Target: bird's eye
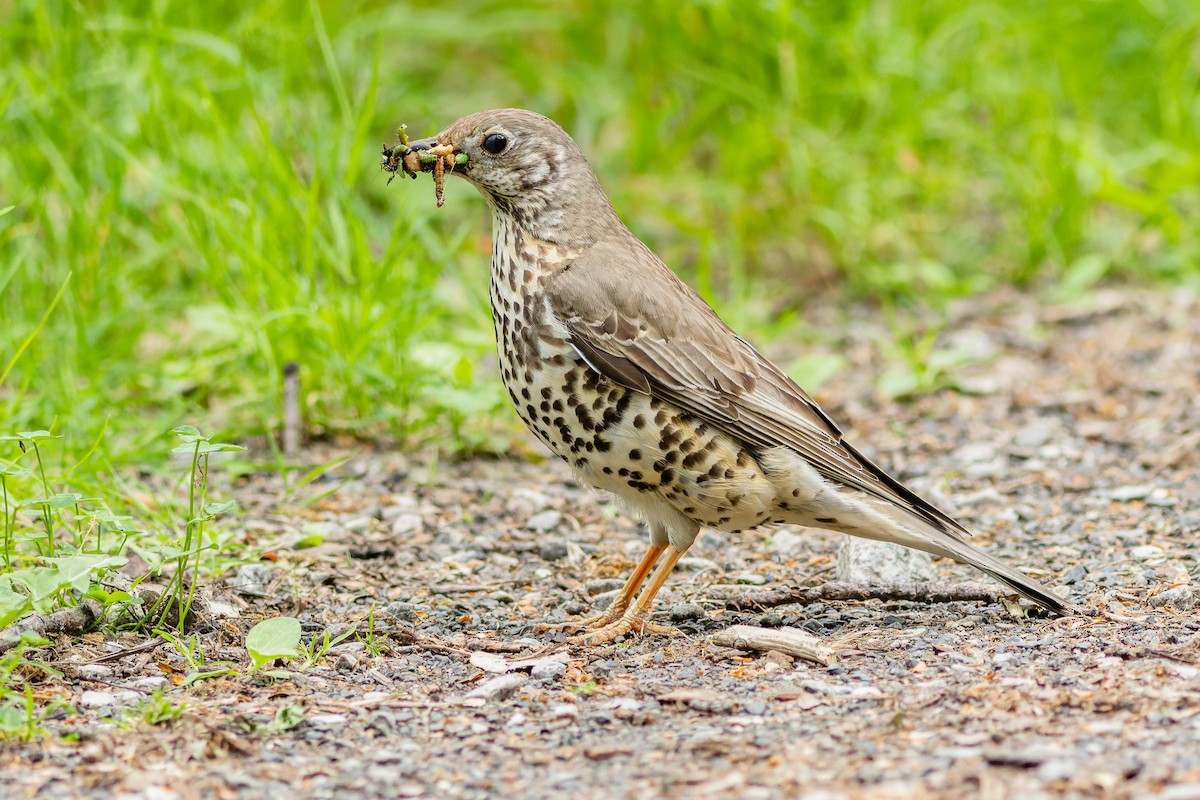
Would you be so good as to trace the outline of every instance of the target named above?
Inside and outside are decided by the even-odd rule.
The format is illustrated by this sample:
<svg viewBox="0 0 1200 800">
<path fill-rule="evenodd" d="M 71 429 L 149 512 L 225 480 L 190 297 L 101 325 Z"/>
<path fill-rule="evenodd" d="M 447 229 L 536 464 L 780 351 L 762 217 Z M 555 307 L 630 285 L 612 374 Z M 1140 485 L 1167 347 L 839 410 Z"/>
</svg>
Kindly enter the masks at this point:
<svg viewBox="0 0 1200 800">
<path fill-rule="evenodd" d="M 494 133 L 487 136 L 483 142 L 482 146 L 488 152 L 494 155 L 499 154 L 505 150 L 508 144 L 508 139 L 503 135 L 498 133 Z"/>
</svg>

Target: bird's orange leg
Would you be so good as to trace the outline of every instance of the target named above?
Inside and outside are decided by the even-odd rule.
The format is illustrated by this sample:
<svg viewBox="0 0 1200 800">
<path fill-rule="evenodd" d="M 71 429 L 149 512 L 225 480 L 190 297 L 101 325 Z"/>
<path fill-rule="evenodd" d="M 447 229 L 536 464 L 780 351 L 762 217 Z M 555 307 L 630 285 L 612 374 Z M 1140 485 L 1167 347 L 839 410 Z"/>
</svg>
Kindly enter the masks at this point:
<svg viewBox="0 0 1200 800">
<path fill-rule="evenodd" d="M 567 627 L 576 629 L 593 628 L 603 628 L 620 618 L 625 611 L 666 547 L 652 544 L 624 585 L 620 593 L 601 614 L 579 621 L 572 621 L 558 624 L 539 626 L 539 630 L 549 630 Z"/>
<path fill-rule="evenodd" d="M 658 565 L 645 589 L 630 608 L 615 621 L 589 633 L 572 638 L 571 642 L 593 645 L 605 643 L 632 632 L 672 635 L 678 632 L 675 629 L 646 621 L 645 617 L 656 596 L 684 552 L 672 546 L 667 546 L 665 559 Z"/>
</svg>

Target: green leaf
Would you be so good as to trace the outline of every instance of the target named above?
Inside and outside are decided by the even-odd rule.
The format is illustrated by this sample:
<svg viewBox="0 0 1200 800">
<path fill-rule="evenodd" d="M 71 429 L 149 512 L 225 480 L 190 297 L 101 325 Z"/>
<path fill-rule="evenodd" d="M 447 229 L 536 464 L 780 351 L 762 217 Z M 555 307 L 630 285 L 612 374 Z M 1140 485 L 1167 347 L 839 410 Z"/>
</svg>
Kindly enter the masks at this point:
<svg viewBox="0 0 1200 800">
<path fill-rule="evenodd" d="M 56 567 L 60 577 L 60 586 L 64 588 L 68 586 L 82 593 L 87 591 L 90 584 L 93 573 L 103 569 L 118 568 L 124 565 L 127 561 L 124 557 L 98 554 L 84 554 L 65 557 L 43 559 L 48 563 Z"/>
<path fill-rule="evenodd" d="M 182 686 L 187 687 L 199 681 L 211 678 L 228 675 L 237 675 L 236 669 L 228 668 L 214 670 L 189 672 L 185 677 Z"/>
<path fill-rule="evenodd" d="M 204 514 L 208 516 L 215 516 L 221 514 L 227 513 L 237 508 L 237 503 L 234 499 L 226 502 L 210 502 L 205 504 L 203 508 Z"/>
<path fill-rule="evenodd" d="M 0 705 L 0 734 L 7 735 L 17 735 L 23 731 L 26 717 L 25 713 L 20 709 L 12 705 Z"/>
<path fill-rule="evenodd" d="M 7 581 L 0 581 L 0 629 L 5 628 L 32 608 L 29 598 L 22 594 L 13 590 Z"/>
<path fill-rule="evenodd" d="M 10 475 L 14 477 L 24 477 L 30 474 L 30 470 L 22 467 L 18 467 L 15 463 L 11 463 L 0 461 L 0 475 Z"/>
<path fill-rule="evenodd" d="M 203 436 L 198 429 L 190 425 L 183 425 L 172 429 L 170 432 L 180 437 L 184 442 L 191 443 L 202 440 L 207 441 L 209 437 Z"/>
<path fill-rule="evenodd" d="M 92 509 L 81 509 L 81 514 L 85 517 L 110 527 L 119 531 L 126 531 L 125 523 L 133 519 L 133 517 L 128 515 L 115 515 L 108 507 L 103 507 Z"/>
<path fill-rule="evenodd" d="M 198 444 L 194 441 L 188 444 L 183 444 L 173 448 L 172 453 L 178 453 L 204 455 L 217 452 L 234 451 L 243 451 L 247 449 L 241 446 L 224 443 L 212 443 L 205 440 L 199 440 Z"/>
<path fill-rule="evenodd" d="M 53 494 L 46 498 L 35 498 L 31 500 L 23 500 L 21 505 L 26 506 L 36 506 L 47 505 L 55 509 L 68 509 L 83 499 L 83 495 L 72 492 L 68 492 L 63 494 Z"/>
<path fill-rule="evenodd" d="M 55 605 L 53 601 L 57 594 L 66 584 L 62 583 L 57 567 L 47 567 L 35 566 L 9 573 L 8 578 L 14 583 L 24 586 L 30 592 L 30 601 L 34 609 L 40 613 L 52 611 Z"/>
<path fill-rule="evenodd" d="M 55 435 L 46 430 L 37 430 L 35 431 L 25 431 L 17 433 L 17 438 L 27 441 L 38 441 L 42 440 L 62 438 L 62 435 Z"/>
<path fill-rule="evenodd" d="M 256 668 L 260 668 L 268 662 L 278 658 L 290 658 L 296 656 L 301 634 L 301 626 L 299 620 L 293 617 L 279 617 L 264 620 L 255 625 L 247 635 L 246 646 Z"/>
<path fill-rule="evenodd" d="M 318 532 L 309 534 L 298 539 L 292 544 L 292 548 L 297 550 L 310 548 L 319 546 L 324 542 L 325 536 L 323 533 Z"/>
<path fill-rule="evenodd" d="M 15 205 L 10 205 L 0 209 L 0 218 L 12 212 L 16 207 Z"/>
</svg>

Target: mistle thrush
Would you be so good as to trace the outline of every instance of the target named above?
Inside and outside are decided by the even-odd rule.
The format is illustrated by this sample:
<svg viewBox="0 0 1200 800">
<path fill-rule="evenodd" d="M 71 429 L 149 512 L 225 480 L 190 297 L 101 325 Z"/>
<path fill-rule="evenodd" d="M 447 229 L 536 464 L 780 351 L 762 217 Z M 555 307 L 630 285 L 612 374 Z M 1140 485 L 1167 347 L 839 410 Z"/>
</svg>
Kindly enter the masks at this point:
<svg viewBox="0 0 1200 800">
<path fill-rule="evenodd" d="M 615 494 L 632 513 L 648 522 L 651 546 L 605 614 L 581 624 L 592 626 L 584 642 L 604 642 L 633 631 L 660 630 L 645 618 L 655 596 L 702 526 L 733 533 L 768 524 L 795 524 L 896 543 L 971 564 L 1053 612 L 1063 613 L 1072 605 L 1036 581 L 967 543 L 964 527 L 900 483 L 846 442 L 837 426 L 804 390 L 736 333 L 620 221 L 579 147 L 559 125 L 538 113 L 503 108 L 465 116 L 434 137 L 412 142 L 405 172 L 438 171 L 450 172 L 475 186 L 491 206 L 493 223 L 490 299 L 503 382 L 516 409 L 531 431 L 589 484 Z M 398 153 L 386 162 L 394 172 L 400 166 Z"/>
</svg>

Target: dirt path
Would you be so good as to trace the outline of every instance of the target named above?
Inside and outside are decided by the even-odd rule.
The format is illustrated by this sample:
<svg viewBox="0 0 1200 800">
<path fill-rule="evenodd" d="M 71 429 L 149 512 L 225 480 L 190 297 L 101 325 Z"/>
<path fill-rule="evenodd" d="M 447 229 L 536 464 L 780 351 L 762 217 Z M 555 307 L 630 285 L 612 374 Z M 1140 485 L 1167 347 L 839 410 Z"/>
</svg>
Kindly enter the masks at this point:
<svg viewBox="0 0 1200 800">
<path fill-rule="evenodd" d="M 275 478 L 250 478 L 233 489 L 245 510 L 237 536 L 263 558 L 210 585 L 217 598 L 201 642 L 207 662 L 235 661 L 241 673 L 177 687 L 189 670 L 181 654 L 166 645 L 120 655 L 144 643 L 91 636 L 42 653 L 65 677 L 36 685 L 40 697 L 61 697 L 79 710 L 43 722 L 55 735 L 78 734 L 79 742 L 0 743 L 3 797 L 511 797 L 1040 797 L 1200 797 L 1200 620 L 1194 610 L 1200 538 L 1200 301 L 1183 294 L 1110 295 L 1076 307 L 1044 309 L 1020 297 L 994 297 L 963 309 L 944 340 L 972 357 L 952 371 L 963 392 L 941 391 L 908 405 L 880 401 L 870 389 L 884 358 L 876 344 L 886 336 L 867 313 L 827 321 L 855 333 L 833 348 L 851 363 L 817 395 L 854 441 L 975 529 L 980 544 L 1084 604 L 1111 614 L 1054 620 L 1019 618 L 1001 603 L 847 602 L 729 612 L 721 599 L 733 592 L 821 584 L 833 576 L 838 537 L 790 528 L 735 537 L 704 533 L 660 598 L 661 620 L 679 625 L 683 635 L 595 648 L 544 648 L 559 637 L 533 628 L 588 611 L 617 586 L 644 546 L 638 528 L 553 464 L 479 462 L 438 468 L 397 454 L 358 455 L 340 469 L 341 489 L 305 512 L 281 513 Z M 366 626 L 373 607 L 375 641 L 346 640 L 314 667 L 272 680 L 246 677 L 244 632 L 262 616 L 298 615 L 310 631 Z M 808 628 L 837 649 L 836 663 L 822 666 L 715 647 L 706 636 L 735 623 Z M 147 699 L 158 685 L 186 709 L 175 720 L 150 726 Z M 939 578 L 950 584 L 978 579 L 969 568 L 938 561 Z M 539 660 L 504 674 L 505 662 L 532 655 Z M 292 544 L 316 537 L 323 543 L 298 551 Z"/>
</svg>

